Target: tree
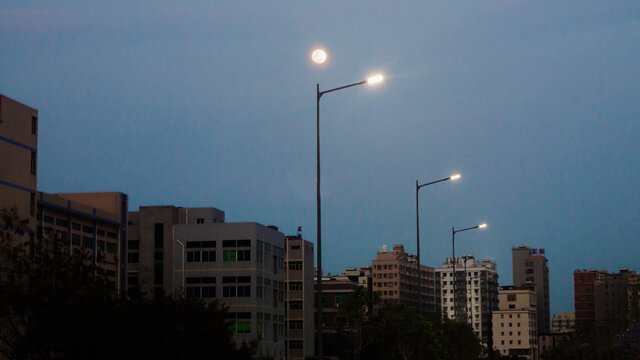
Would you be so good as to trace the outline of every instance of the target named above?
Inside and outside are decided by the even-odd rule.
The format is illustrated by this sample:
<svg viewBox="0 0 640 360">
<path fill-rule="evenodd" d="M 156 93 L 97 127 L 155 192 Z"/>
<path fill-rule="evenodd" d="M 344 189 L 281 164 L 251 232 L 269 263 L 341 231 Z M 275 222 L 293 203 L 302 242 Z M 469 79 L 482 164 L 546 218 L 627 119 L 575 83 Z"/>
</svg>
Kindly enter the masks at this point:
<svg viewBox="0 0 640 360">
<path fill-rule="evenodd" d="M 359 286 L 347 301 L 342 305 L 337 314 L 337 318 L 341 320 L 344 327 L 338 330 L 339 337 L 345 339 L 350 345 L 350 350 L 354 359 L 360 359 L 363 349 L 370 344 L 372 339 L 367 334 L 371 325 L 371 319 L 373 315 L 371 310 L 379 301 L 379 297 L 374 295 L 365 288 Z"/>
<path fill-rule="evenodd" d="M 102 270 L 93 259 L 92 255 L 79 250 L 69 255 L 57 241 L 49 242 L 47 236 L 40 236 L 31 241 L 19 240 L 27 223 L 19 219 L 15 210 L 0 210 L 0 354 L 0 358 L 13 359 L 51 359 L 55 358 L 86 359 L 173 358 L 177 359 L 216 358 L 250 359 L 255 349 L 248 345 L 236 348 L 226 320 L 226 309 L 218 302 L 206 303 L 168 298 L 159 298 L 153 301 L 140 297 L 125 299 L 118 297 Z"/>
<path fill-rule="evenodd" d="M 437 323 L 438 328 L 442 333 L 442 346 L 446 349 L 444 359 L 457 360 L 478 359 L 482 351 L 482 347 L 480 339 L 475 334 L 469 324 L 444 318 L 442 322 Z"/>
</svg>

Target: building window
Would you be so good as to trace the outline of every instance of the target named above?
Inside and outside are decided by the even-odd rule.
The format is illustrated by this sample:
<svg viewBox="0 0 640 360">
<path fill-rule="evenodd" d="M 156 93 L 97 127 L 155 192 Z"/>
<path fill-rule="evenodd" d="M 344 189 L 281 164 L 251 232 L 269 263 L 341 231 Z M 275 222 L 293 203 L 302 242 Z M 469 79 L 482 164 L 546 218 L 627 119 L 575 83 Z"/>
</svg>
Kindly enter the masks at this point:
<svg viewBox="0 0 640 360">
<path fill-rule="evenodd" d="M 93 227 L 84 225 L 82 228 L 83 232 L 91 234 L 93 234 L 94 227 L 93 229 Z"/>
<path fill-rule="evenodd" d="M 106 246 L 107 253 L 110 253 L 115 254 L 117 250 L 117 245 L 115 243 L 107 242 L 107 248 Z"/>
<path fill-rule="evenodd" d="M 155 223 L 154 228 L 154 243 L 156 248 L 163 248 L 164 232 L 163 223 Z"/>
<path fill-rule="evenodd" d="M 33 135 L 37 135 L 37 117 L 32 116 L 31 127 L 31 132 Z"/>
<path fill-rule="evenodd" d="M 82 237 L 82 247 L 90 249 L 92 249 L 94 248 L 93 243 L 93 239 L 89 237 Z"/>
<path fill-rule="evenodd" d="M 197 218 L 196 220 L 196 224 L 204 224 L 204 218 Z"/>
<path fill-rule="evenodd" d="M 53 224 L 54 222 L 54 218 L 51 216 L 44 215 L 43 219 L 44 223 Z"/>
<path fill-rule="evenodd" d="M 136 250 L 139 249 L 139 240 L 131 240 L 129 241 L 128 242 L 128 249 L 132 250 Z"/>
<path fill-rule="evenodd" d="M 235 277 L 223 277 L 223 284 L 227 284 L 223 286 L 223 297 L 251 297 L 251 286 L 250 284 L 251 280 L 250 276 L 243 276 Z"/>
<path fill-rule="evenodd" d="M 81 236 L 78 234 L 72 234 L 72 244 L 74 245 L 78 245 L 78 247 L 81 243 Z"/>
<path fill-rule="evenodd" d="M 72 223 L 72 229 L 74 230 L 81 231 L 81 225 L 77 223 Z"/>
<path fill-rule="evenodd" d="M 31 153 L 31 168 L 30 170 L 31 174 L 36 174 L 37 155 L 33 150 Z"/>
<path fill-rule="evenodd" d="M 35 215 L 35 201 L 36 203 L 35 197 L 35 193 L 30 193 L 30 215 L 33 216 Z"/>
<path fill-rule="evenodd" d="M 127 263 L 132 263 L 130 264 L 138 263 L 139 261 L 139 253 L 137 252 L 129 252 L 127 255 Z"/>
</svg>

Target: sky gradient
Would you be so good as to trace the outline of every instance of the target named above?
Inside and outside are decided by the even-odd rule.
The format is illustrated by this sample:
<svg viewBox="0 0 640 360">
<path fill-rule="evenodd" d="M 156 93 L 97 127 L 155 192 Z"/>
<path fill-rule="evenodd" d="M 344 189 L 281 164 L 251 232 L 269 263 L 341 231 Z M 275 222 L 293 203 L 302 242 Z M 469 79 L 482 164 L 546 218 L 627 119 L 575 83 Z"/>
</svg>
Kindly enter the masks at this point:
<svg viewBox="0 0 640 360">
<path fill-rule="evenodd" d="M 0 92 L 39 110 L 39 189 L 46 192 L 122 191 L 130 195 L 130 211 L 144 205 L 213 206 L 225 211 L 228 222 L 251 221 L 276 225 L 286 234 L 294 234 L 300 224 L 305 239 L 316 242 L 315 85 L 327 89 L 359 81 L 380 70 L 387 78 L 379 87 L 361 86 L 325 95 L 321 102 L 323 270 L 335 273 L 347 267 L 369 264 L 382 245 L 402 244 L 415 253 L 415 181 L 428 182 L 460 172 L 462 179 L 438 184 L 420 190 L 421 256 L 423 263 L 436 267 L 451 253 L 450 227 L 463 228 L 487 221 L 487 230 L 465 232 L 456 236 L 456 253 L 496 260 L 502 285 L 512 284 L 511 248 L 521 244 L 545 249 L 550 268 L 551 314 L 573 311 L 572 271 L 577 268 L 616 270 L 623 265 L 638 272 L 640 247 L 640 3 L 636 1 L 447 1 L 421 2 L 361 1 L 285 2 L 223 1 L 65 1 L 48 2 L 6 0 L 0 6 Z M 309 57 L 315 46 L 324 46 L 330 58 L 324 66 L 314 66 Z"/>
</svg>

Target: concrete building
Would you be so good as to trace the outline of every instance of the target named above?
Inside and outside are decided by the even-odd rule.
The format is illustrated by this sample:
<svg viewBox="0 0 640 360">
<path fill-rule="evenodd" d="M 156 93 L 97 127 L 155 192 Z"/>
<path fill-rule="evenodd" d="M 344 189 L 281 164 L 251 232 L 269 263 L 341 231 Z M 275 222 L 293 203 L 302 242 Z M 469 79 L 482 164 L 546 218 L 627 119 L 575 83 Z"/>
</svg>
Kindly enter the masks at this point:
<svg viewBox="0 0 640 360">
<path fill-rule="evenodd" d="M 575 315 L 575 324 L 578 329 L 597 323 L 601 323 L 605 321 L 621 321 L 625 320 L 628 313 L 628 296 L 629 298 L 628 287 L 629 279 L 632 274 L 625 267 L 618 273 L 609 273 L 608 271 L 594 270 L 578 270 L 574 271 L 574 293 Z"/>
<path fill-rule="evenodd" d="M 62 244 L 67 249 L 68 253 L 72 253 L 74 249 L 81 249 L 89 252 L 93 257 L 95 263 L 105 270 L 108 282 L 113 283 L 115 290 L 119 292 L 126 287 L 126 263 L 119 260 L 126 258 L 126 237 L 128 198 L 126 194 L 116 192 L 94 193 L 76 193 L 48 194 L 38 191 L 37 196 L 38 211 L 37 216 L 38 233 L 47 237 L 52 236 L 54 240 Z"/>
<path fill-rule="evenodd" d="M 552 333 L 548 334 L 541 334 L 540 333 L 538 343 L 539 352 L 539 356 L 541 359 L 543 354 L 559 344 L 570 339 L 570 333 Z"/>
<path fill-rule="evenodd" d="M 225 213 L 215 208 L 185 208 L 170 206 L 149 206 L 129 213 L 128 244 L 128 286 L 132 289 L 139 289 L 148 296 L 168 295 L 219 301 L 227 305 L 236 343 L 257 341 L 257 355 L 277 359 L 285 359 L 285 249 L 284 235 L 275 228 L 253 223 L 225 223 Z"/>
<path fill-rule="evenodd" d="M 362 265 L 359 269 L 355 267 L 350 267 L 340 273 L 341 276 L 345 276 L 352 281 L 357 283 L 358 285 L 367 289 L 370 294 L 373 290 L 372 271 L 372 267 L 367 265 Z"/>
<path fill-rule="evenodd" d="M 394 245 L 392 251 L 387 252 L 385 247 L 376 254 L 376 259 L 372 261 L 372 272 L 373 292 L 379 295 L 382 303 L 391 302 L 399 302 L 416 308 L 418 304 L 418 292 L 420 288 L 422 309 L 421 314 L 433 314 L 440 310 L 440 283 L 436 281 L 436 274 L 432 267 L 421 265 L 421 287 L 418 286 L 418 274 L 416 268 L 416 256 L 405 252 L 403 244 Z"/>
<path fill-rule="evenodd" d="M 575 332 L 576 327 L 575 322 L 576 317 L 574 312 L 569 313 L 561 313 L 553 316 L 552 321 L 551 333 L 568 333 Z"/>
<path fill-rule="evenodd" d="M 548 261 L 545 255 L 545 249 L 533 249 L 523 245 L 512 249 L 513 279 L 514 286 L 523 286 L 528 283 L 535 283 L 537 301 L 538 333 L 550 333 L 550 305 L 549 274 Z"/>
<path fill-rule="evenodd" d="M 29 236 L 34 236 L 36 228 L 36 212 L 37 204 L 36 200 L 37 184 L 38 114 L 37 110 L 0 94 L 0 155 L 0 204 L 0 208 L 10 209 L 16 207 L 19 218 L 30 220 L 26 230 Z"/>
<path fill-rule="evenodd" d="M 493 336 L 493 348 L 498 351 L 504 356 L 513 355 L 521 356 L 529 360 L 538 360 L 538 341 L 536 307 L 536 302 L 537 298 L 534 285 L 524 287 L 506 286 L 500 288 L 499 295 L 499 310 L 494 311 L 492 316 Z"/>
<path fill-rule="evenodd" d="M 491 323 L 493 311 L 498 309 L 498 276 L 496 263 L 488 258 L 478 262 L 471 254 L 456 259 L 456 298 L 460 314 L 465 314 L 466 321 L 471 325 L 475 333 L 482 341 L 485 346 L 491 346 L 492 327 Z M 451 319 L 454 319 L 453 274 L 453 264 L 450 257 L 440 267 L 435 270 L 441 285 L 441 313 Z"/>
<path fill-rule="evenodd" d="M 359 284 L 353 281 L 346 276 L 335 276 L 327 275 L 322 277 L 322 306 L 323 340 L 323 355 L 329 359 L 338 359 L 353 354 L 340 354 L 335 345 L 340 342 L 338 330 L 347 326 L 345 319 L 339 317 L 340 307 L 351 299 Z M 314 318 L 316 318 L 317 309 L 314 306 Z M 314 281 L 316 286 L 317 276 Z M 317 291 L 317 286 L 314 290 Z"/>
<path fill-rule="evenodd" d="M 181 224 L 201 224 L 224 223 L 225 215 L 223 211 L 211 207 L 207 208 L 186 208 L 171 206 L 144 206 L 139 208 L 139 211 L 129 212 L 128 218 L 127 241 L 127 287 L 132 291 L 140 291 L 147 297 L 167 295 L 181 295 L 175 291 L 177 286 L 174 282 L 173 274 L 175 250 L 174 245 L 173 226 Z M 178 257 L 187 249 L 179 249 Z"/>
<path fill-rule="evenodd" d="M 299 231 L 297 236 L 285 236 L 285 253 L 286 287 L 285 305 L 286 311 L 286 358 L 290 360 L 297 359 L 302 359 L 313 356 L 315 347 L 314 316 L 314 248 L 312 243 L 303 239 Z"/>
</svg>

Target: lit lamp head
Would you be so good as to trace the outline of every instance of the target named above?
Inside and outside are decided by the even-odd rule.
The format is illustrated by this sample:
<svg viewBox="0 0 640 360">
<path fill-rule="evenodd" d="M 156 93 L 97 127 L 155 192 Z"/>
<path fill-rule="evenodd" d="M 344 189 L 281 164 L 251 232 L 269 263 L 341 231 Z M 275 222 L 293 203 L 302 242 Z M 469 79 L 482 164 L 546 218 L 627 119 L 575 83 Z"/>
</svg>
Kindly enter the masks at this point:
<svg viewBox="0 0 640 360">
<path fill-rule="evenodd" d="M 378 84 L 376 83 L 381 83 L 384 79 L 384 78 L 381 74 L 377 74 L 373 76 L 372 76 L 367 79 L 367 83 L 371 85 Z"/>
<path fill-rule="evenodd" d="M 317 64 L 321 64 L 325 62 L 327 59 L 327 54 L 325 50 L 321 49 L 316 49 L 312 52 L 311 57 L 313 62 Z"/>
<path fill-rule="evenodd" d="M 487 225 L 488 224 L 484 223 L 479 225 L 478 226 L 479 229 L 483 229 L 487 227 Z"/>
<path fill-rule="evenodd" d="M 459 174 L 455 174 L 451 176 L 450 177 L 449 179 L 453 181 L 460 179 L 461 175 Z"/>
</svg>

